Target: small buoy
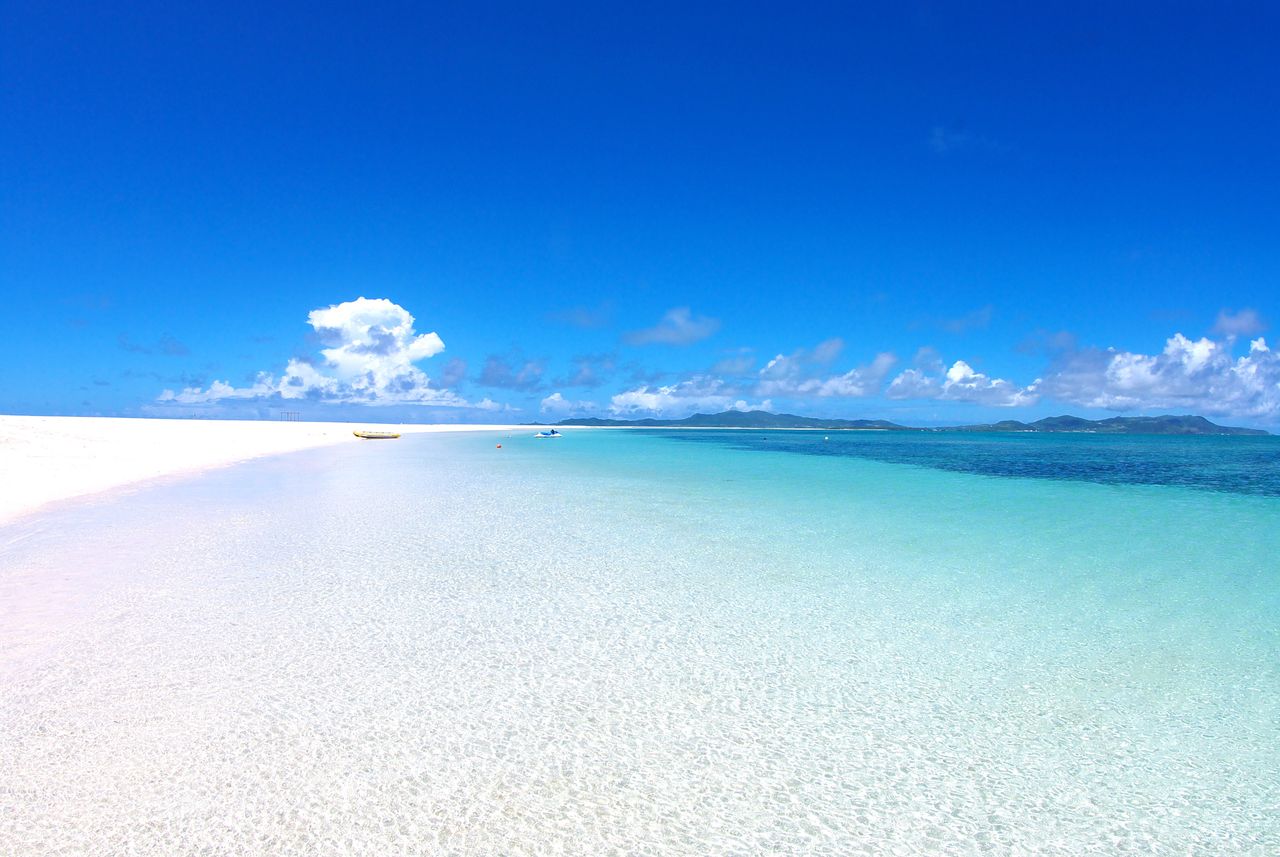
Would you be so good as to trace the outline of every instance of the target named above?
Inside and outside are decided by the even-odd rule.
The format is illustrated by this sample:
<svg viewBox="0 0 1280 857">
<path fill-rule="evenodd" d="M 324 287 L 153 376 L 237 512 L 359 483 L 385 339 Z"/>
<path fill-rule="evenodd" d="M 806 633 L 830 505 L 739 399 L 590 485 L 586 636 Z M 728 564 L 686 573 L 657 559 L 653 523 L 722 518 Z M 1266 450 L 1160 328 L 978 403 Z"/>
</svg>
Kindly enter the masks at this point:
<svg viewBox="0 0 1280 857">
<path fill-rule="evenodd" d="M 496 446 L 497 449 L 501 449 L 502 448 L 502 444 L 498 443 Z"/>
<path fill-rule="evenodd" d="M 829 441 L 829 436 L 824 436 L 824 441 Z"/>
</svg>

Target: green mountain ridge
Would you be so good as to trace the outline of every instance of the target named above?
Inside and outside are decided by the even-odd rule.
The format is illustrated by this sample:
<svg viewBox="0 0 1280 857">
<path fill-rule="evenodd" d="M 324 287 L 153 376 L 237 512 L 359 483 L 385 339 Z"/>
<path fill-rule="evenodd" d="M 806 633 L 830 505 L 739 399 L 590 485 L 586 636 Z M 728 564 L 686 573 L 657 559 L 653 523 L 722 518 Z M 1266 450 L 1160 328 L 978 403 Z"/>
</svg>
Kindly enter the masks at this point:
<svg viewBox="0 0 1280 857">
<path fill-rule="evenodd" d="M 695 414 L 680 420 L 649 419 L 629 420 L 586 418 L 563 420 L 556 425 L 567 426 L 625 426 L 648 427 L 725 428 L 803 428 L 841 430 L 861 429 L 888 430 L 912 430 L 908 427 L 883 420 L 849 420 L 816 418 L 754 410 L 750 411 L 727 411 L 715 414 Z"/>
<path fill-rule="evenodd" d="M 1079 432 L 1103 434 L 1212 435 L 1267 436 L 1269 432 L 1259 429 L 1218 425 L 1198 415 L 1170 415 L 1127 417 L 1115 417 L 1098 420 L 1090 420 L 1069 415 L 1044 418 L 1031 423 L 1008 420 L 997 423 L 955 427 L 941 430 L 994 432 L 1003 431 L 1052 432 Z"/>
<path fill-rule="evenodd" d="M 1006 420 L 995 423 L 932 428 L 911 427 L 884 420 L 851 420 L 808 417 L 755 410 L 751 411 L 727 411 L 715 414 L 697 414 L 678 420 L 648 418 L 636 420 L 593 418 L 565 419 L 555 425 L 562 426 L 788 429 L 971 432 L 1085 433 L 1141 435 L 1231 435 L 1264 436 L 1271 434 L 1265 430 L 1218 425 L 1198 415 L 1170 415 L 1108 418 L 1093 420 L 1067 415 L 1045 418 L 1029 423 L 1016 420 Z"/>
</svg>

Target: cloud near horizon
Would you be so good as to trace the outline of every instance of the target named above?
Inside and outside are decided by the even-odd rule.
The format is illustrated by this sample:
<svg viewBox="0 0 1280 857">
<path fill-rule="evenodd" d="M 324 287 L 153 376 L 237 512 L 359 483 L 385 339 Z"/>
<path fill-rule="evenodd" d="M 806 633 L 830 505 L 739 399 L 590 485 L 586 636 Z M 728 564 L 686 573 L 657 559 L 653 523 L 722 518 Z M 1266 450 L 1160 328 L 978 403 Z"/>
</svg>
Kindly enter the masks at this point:
<svg viewBox="0 0 1280 857">
<path fill-rule="evenodd" d="M 894 378 L 885 391 L 885 397 L 892 399 L 938 399 L 1000 407 L 1014 407 L 1034 404 L 1040 399 L 1037 390 L 1039 380 L 1024 388 L 1004 379 L 991 377 L 976 371 L 965 360 L 956 360 L 944 374 L 936 374 L 920 368 L 907 369 Z"/>
<path fill-rule="evenodd" d="M 609 413 L 615 416 L 683 416 L 698 410 L 773 409 L 774 399 L 815 401 L 830 397 L 883 397 L 889 400 L 935 400 L 1002 408 L 1028 407 L 1045 401 L 1118 412 L 1173 410 L 1273 422 L 1280 418 L 1280 356 L 1260 337 L 1250 341 L 1247 355 L 1233 356 L 1234 336 L 1218 341 L 1207 338 L 1192 340 L 1179 333 L 1168 339 L 1162 352 L 1152 355 L 1109 349 L 1073 349 L 1060 353 L 1043 377 L 1024 385 L 978 371 L 966 360 L 954 360 L 948 368 L 933 349 L 921 349 L 913 366 L 884 382 L 898 359 L 887 351 L 845 373 L 825 376 L 814 371 L 813 352 L 804 350 L 774 357 L 755 377 L 734 383 L 712 374 L 698 374 L 677 383 L 639 386 L 614 395 L 604 410 L 587 401 L 567 402 L 558 393 L 543 400 L 543 413 Z"/>
<path fill-rule="evenodd" d="M 705 375 L 699 375 L 675 384 L 656 386 L 646 385 L 611 396 L 608 411 L 616 416 L 643 414 L 662 415 L 673 413 L 685 414 L 701 410 L 771 410 L 774 404 L 768 398 L 752 404 L 741 396 L 736 388 L 721 379 Z"/>
<path fill-rule="evenodd" d="M 789 355 L 778 354 L 760 370 L 755 392 L 758 396 L 801 397 L 863 397 L 878 393 L 882 380 L 899 360 L 891 352 L 881 352 L 868 364 L 858 366 L 842 374 L 823 376 L 820 367 L 834 360 L 843 349 L 843 341 L 837 338 L 825 341 L 811 350 L 801 349 Z"/>
<path fill-rule="evenodd" d="M 431 386 L 430 378 L 413 364 L 438 354 L 446 348 L 441 338 L 434 332 L 419 334 L 414 329 L 415 319 L 407 310 L 387 299 L 362 298 L 310 311 L 307 319 L 323 346 L 320 360 L 290 359 L 280 376 L 261 371 L 249 387 L 237 387 L 225 381 L 215 380 L 207 388 L 187 387 L 178 392 L 165 389 L 156 401 L 185 405 L 211 404 L 228 400 L 282 399 L 369 405 L 416 405 L 493 410 L 503 407 L 487 399 L 472 404 L 450 390 Z"/>
<path fill-rule="evenodd" d="M 1192 340 L 1179 333 L 1168 339 L 1162 352 L 1152 355 L 1108 349 L 1086 349 L 1065 354 L 1041 384 L 1043 394 L 1056 400 L 1118 412 L 1151 409 L 1192 410 L 1212 415 L 1274 420 L 1280 417 L 1280 355 L 1270 349 L 1262 336 L 1251 341 L 1247 355 L 1236 358 L 1233 354 L 1234 335 L 1221 342 L 1205 338 Z"/>
<path fill-rule="evenodd" d="M 670 373 L 634 371 L 621 391 L 580 399 L 564 395 L 561 389 L 599 387 L 620 371 L 614 354 L 580 355 L 567 359 L 572 371 L 552 382 L 546 361 L 522 359 L 517 352 L 489 357 L 477 383 L 537 397 L 523 403 L 547 415 L 682 416 L 698 411 L 773 409 L 775 401 L 787 411 L 835 399 L 917 400 L 962 403 L 994 408 L 1020 408 L 1047 402 L 1125 413 L 1175 411 L 1280 423 L 1280 357 L 1261 336 L 1250 340 L 1239 338 L 1264 326 L 1255 310 L 1221 311 L 1214 326 L 1217 338 L 1192 339 L 1176 332 L 1156 354 L 1078 346 L 1068 334 L 1056 334 L 1042 374 L 1026 385 L 978 371 L 968 359 L 948 360 L 930 347 L 919 349 L 911 367 L 893 374 L 900 360 L 891 352 L 881 352 L 843 372 L 830 367 L 846 350 L 839 337 L 775 356 L 756 371 L 748 349 L 733 351 L 714 368 L 669 381 Z M 306 403 L 366 406 L 433 406 L 454 412 L 512 410 L 487 398 L 474 403 L 456 392 L 467 373 L 467 362 L 455 357 L 439 369 L 444 383 L 435 382 L 415 364 L 444 352 L 444 342 L 435 332 L 417 333 L 413 315 L 391 300 L 362 298 L 310 311 L 307 320 L 323 347 L 314 358 L 291 358 L 279 374 L 263 371 L 244 387 L 223 380 L 181 379 L 184 388 L 164 390 L 156 401 L 157 409 L 253 402 L 260 407 Z M 669 333 L 692 326 L 701 337 L 710 323 L 686 310 L 671 310 L 658 326 L 669 332 L 645 341 L 676 342 L 690 333 Z"/>
<path fill-rule="evenodd" d="M 558 391 L 540 400 L 540 412 L 549 416 L 562 418 L 598 412 L 598 405 L 592 401 L 572 401 L 567 399 Z"/>
</svg>

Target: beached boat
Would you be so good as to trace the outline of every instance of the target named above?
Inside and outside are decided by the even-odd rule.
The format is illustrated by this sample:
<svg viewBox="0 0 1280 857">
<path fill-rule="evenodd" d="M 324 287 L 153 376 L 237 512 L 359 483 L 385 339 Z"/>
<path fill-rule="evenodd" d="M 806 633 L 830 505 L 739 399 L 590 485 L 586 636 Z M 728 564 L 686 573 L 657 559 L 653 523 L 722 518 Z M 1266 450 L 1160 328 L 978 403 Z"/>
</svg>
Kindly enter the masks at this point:
<svg viewBox="0 0 1280 857">
<path fill-rule="evenodd" d="M 397 439 L 401 436 L 399 433 L 384 431 L 367 431 L 357 430 L 352 432 L 356 437 L 364 439 Z"/>
<path fill-rule="evenodd" d="M 552 429 L 549 431 L 545 431 L 539 432 L 533 437 L 538 438 L 558 438 L 563 436 L 556 429 Z"/>
</svg>

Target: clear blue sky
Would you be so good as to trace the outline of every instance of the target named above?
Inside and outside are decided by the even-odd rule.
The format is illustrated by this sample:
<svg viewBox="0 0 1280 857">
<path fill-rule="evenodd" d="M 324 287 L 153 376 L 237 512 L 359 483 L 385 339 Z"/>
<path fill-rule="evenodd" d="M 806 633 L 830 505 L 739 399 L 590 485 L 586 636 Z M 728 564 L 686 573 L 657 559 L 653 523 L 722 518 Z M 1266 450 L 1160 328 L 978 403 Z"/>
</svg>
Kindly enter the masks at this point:
<svg viewBox="0 0 1280 857">
<path fill-rule="evenodd" d="M 0 412 L 247 417 L 297 409 L 307 416 L 403 420 L 528 420 L 574 413 L 675 416 L 733 406 L 923 423 L 1121 413 L 1198 412 L 1244 424 L 1280 424 L 1280 346 L 1267 323 L 1280 319 L 1280 8 L 1271 3 L 1031 4 L 231 4 L 6 4 L 0 36 L 0 277 L 4 298 Z M 309 313 L 337 306 L 318 327 Z M 436 332 L 443 351 L 415 337 Z"/>
</svg>

